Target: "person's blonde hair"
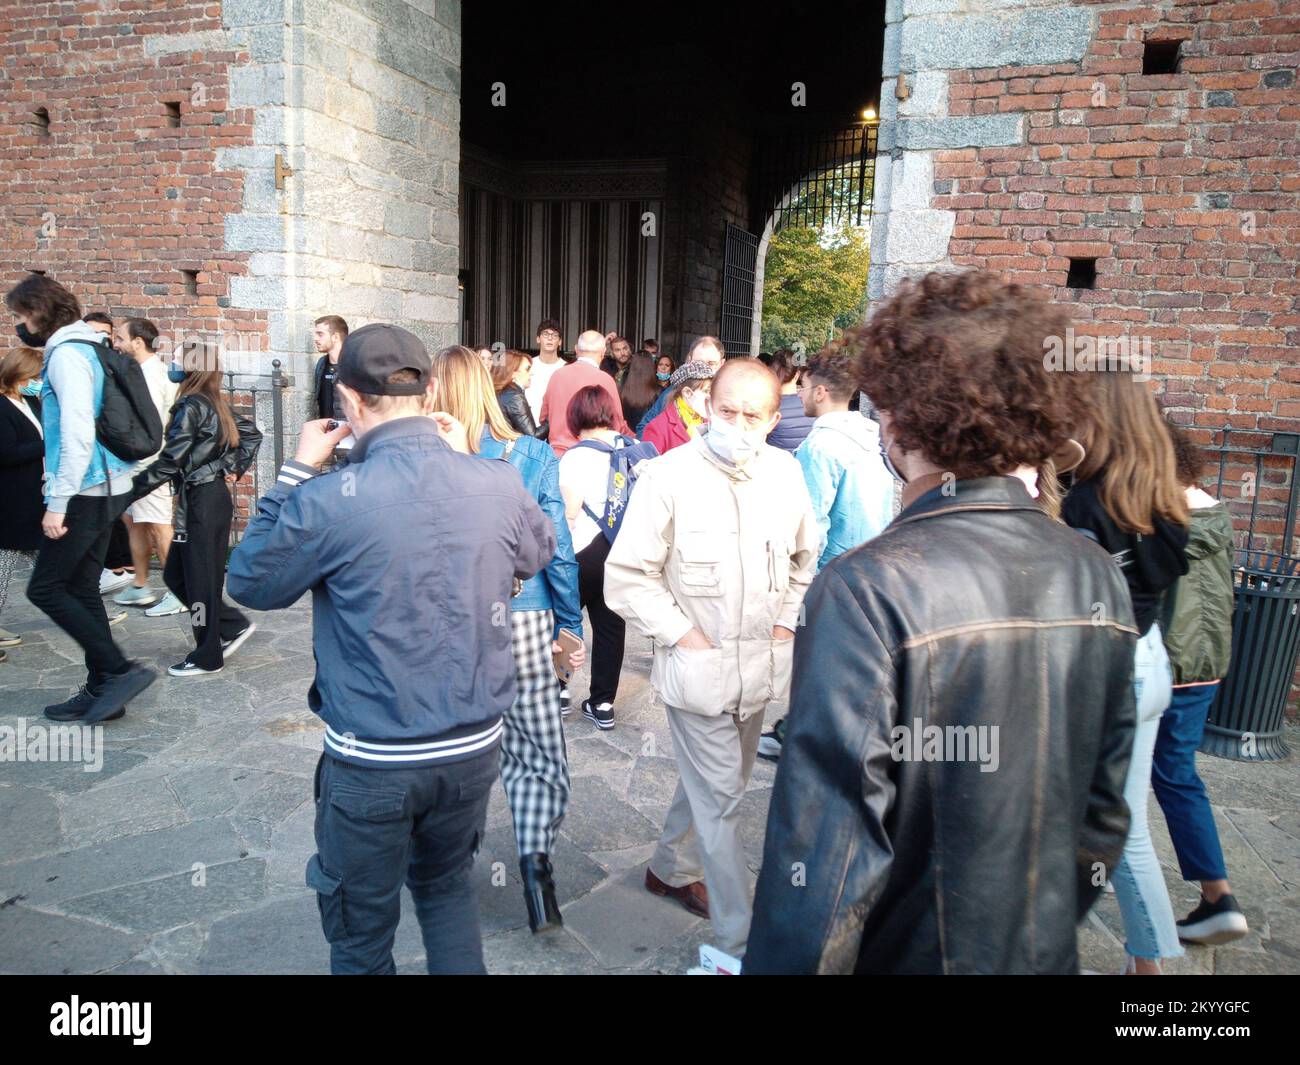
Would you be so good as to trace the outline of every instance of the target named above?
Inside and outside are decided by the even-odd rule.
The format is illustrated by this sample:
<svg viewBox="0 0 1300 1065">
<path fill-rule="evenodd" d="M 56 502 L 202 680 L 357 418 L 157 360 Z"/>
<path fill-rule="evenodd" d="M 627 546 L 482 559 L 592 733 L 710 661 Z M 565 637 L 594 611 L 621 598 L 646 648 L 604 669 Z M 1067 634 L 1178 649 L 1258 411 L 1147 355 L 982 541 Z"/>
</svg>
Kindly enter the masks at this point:
<svg viewBox="0 0 1300 1065">
<path fill-rule="evenodd" d="M 1149 388 L 1124 371 L 1091 371 L 1089 382 L 1097 416 L 1084 420 L 1077 435 L 1086 455 L 1076 474 L 1077 480 L 1096 479 L 1099 499 L 1109 516 L 1123 532 L 1149 534 L 1154 533 L 1154 516 L 1183 526 L 1190 522 L 1184 489 L 1177 476 L 1174 449 L 1158 405 Z"/>
<path fill-rule="evenodd" d="M 466 428 L 470 453 L 478 453 L 480 440 L 485 426 L 494 438 L 502 442 L 518 439 L 521 435 L 510 426 L 501 409 L 490 375 L 476 352 L 464 346 L 457 345 L 439 351 L 432 360 L 432 374 L 437 383 L 436 409 L 455 417 Z"/>
</svg>

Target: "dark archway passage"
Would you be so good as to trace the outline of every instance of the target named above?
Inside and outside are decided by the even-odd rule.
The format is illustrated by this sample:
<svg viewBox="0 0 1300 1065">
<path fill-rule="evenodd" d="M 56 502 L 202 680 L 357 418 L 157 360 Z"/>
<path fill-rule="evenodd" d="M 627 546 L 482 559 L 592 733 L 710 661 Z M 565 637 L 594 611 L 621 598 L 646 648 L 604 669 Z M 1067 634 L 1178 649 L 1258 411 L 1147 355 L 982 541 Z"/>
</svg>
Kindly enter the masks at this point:
<svg viewBox="0 0 1300 1065">
<path fill-rule="evenodd" d="M 555 3 L 502 17 L 489 5 L 467 5 L 464 15 L 460 186 L 462 337 L 467 342 L 531 347 L 536 321 L 553 316 L 563 323 L 566 345 L 584 328 L 614 329 L 636 341 L 655 335 L 674 356 L 697 335 L 721 331 L 728 227 L 754 236 L 763 232 L 785 169 L 791 181 L 819 164 L 799 157 L 795 144 L 816 144 L 860 121 L 862 110 L 879 102 L 884 4 L 834 0 L 777 23 L 742 5 L 659 4 L 635 19 L 587 4 Z M 732 334 L 747 337 L 742 306 L 731 308 Z"/>
</svg>

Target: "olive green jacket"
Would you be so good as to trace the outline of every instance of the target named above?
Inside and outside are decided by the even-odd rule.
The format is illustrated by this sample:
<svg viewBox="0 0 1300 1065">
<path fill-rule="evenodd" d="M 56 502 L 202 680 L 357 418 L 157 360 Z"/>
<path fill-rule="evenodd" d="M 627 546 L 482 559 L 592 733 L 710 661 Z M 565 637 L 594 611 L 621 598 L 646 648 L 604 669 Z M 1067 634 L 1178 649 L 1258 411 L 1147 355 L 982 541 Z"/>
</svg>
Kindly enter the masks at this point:
<svg viewBox="0 0 1300 1065">
<path fill-rule="evenodd" d="M 1190 570 L 1176 584 L 1167 598 L 1163 632 L 1176 686 L 1219 680 L 1227 674 L 1231 653 L 1233 585 L 1231 570 L 1233 547 L 1231 519 L 1223 503 L 1192 510 L 1186 551 Z"/>
</svg>

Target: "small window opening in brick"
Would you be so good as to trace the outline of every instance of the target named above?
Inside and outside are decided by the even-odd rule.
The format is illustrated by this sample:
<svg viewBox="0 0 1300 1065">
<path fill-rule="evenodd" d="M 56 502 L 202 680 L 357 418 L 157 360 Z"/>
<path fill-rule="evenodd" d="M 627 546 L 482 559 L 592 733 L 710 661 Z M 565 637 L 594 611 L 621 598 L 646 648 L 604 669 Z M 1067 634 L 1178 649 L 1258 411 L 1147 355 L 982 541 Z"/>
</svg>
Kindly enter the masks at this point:
<svg viewBox="0 0 1300 1065">
<path fill-rule="evenodd" d="M 1066 284 L 1068 288 L 1077 289 L 1094 289 L 1096 281 L 1096 258 L 1070 258 Z"/>
<path fill-rule="evenodd" d="M 1146 40 L 1144 46 L 1142 74 L 1150 75 L 1174 74 L 1178 72 L 1182 40 Z"/>
<path fill-rule="evenodd" d="M 181 273 L 185 294 L 194 296 L 198 296 L 198 272 L 194 270 L 181 269 Z"/>
<path fill-rule="evenodd" d="M 178 101 L 165 101 L 164 104 L 168 126 L 172 128 L 179 128 L 181 124 L 181 103 Z"/>
<path fill-rule="evenodd" d="M 33 123 L 36 127 L 39 134 L 48 136 L 50 132 L 50 118 L 47 108 L 41 107 L 35 110 L 33 119 Z"/>
</svg>

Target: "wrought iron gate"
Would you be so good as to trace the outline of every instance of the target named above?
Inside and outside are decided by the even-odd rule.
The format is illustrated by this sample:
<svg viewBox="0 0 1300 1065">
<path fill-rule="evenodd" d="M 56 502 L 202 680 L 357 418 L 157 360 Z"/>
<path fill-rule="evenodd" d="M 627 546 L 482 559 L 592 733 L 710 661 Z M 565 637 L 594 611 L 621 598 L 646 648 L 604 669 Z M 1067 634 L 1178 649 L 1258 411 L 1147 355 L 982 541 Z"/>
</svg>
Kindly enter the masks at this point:
<svg viewBox="0 0 1300 1065">
<path fill-rule="evenodd" d="M 729 356 L 749 354 L 754 311 L 754 290 L 759 238 L 754 234 L 728 223 L 726 227 L 721 317 L 719 336 Z"/>
</svg>

